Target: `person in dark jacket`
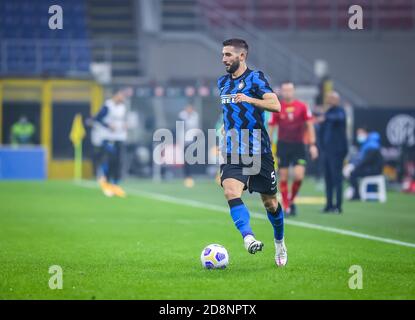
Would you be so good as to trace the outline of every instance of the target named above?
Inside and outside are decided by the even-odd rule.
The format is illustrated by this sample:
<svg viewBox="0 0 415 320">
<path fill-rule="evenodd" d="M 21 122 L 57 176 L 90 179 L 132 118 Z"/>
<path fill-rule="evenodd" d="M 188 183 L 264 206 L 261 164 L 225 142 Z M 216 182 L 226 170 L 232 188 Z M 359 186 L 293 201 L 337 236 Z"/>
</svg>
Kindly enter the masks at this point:
<svg viewBox="0 0 415 320">
<path fill-rule="evenodd" d="M 320 145 L 323 155 L 323 160 L 326 195 L 326 205 L 321 212 L 326 213 L 342 213 L 343 179 L 342 170 L 344 160 L 348 152 L 348 145 L 346 133 L 346 114 L 344 110 L 340 105 L 340 95 L 336 92 L 332 90 L 327 97 L 328 109 L 323 116 L 319 134 Z M 333 193 L 336 193 L 336 203 L 333 205 Z"/>
<path fill-rule="evenodd" d="M 356 132 L 357 136 L 357 142 L 361 145 L 358 157 L 356 161 L 352 166 L 352 170 L 349 179 L 350 184 L 353 189 L 353 195 L 351 200 L 360 200 L 360 197 L 358 185 L 359 178 L 378 175 L 382 174 L 383 170 L 383 158 L 381 152 L 380 135 L 376 132 L 370 132 L 370 134 L 366 128 L 358 128 Z"/>
</svg>

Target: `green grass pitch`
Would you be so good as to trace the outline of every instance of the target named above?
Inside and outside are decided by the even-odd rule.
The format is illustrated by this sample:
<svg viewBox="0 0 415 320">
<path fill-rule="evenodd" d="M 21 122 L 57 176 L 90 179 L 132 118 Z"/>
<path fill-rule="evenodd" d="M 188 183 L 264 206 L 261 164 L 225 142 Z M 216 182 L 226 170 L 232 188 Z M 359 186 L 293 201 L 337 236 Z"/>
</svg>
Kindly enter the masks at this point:
<svg viewBox="0 0 415 320">
<path fill-rule="evenodd" d="M 126 185 L 129 196 L 125 199 L 104 197 L 91 181 L 80 185 L 70 182 L 50 181 L 46 182 L 0 182 L 0 299 L 415 299 L 415 248 L 365 239 L 292 225 L 286 225 L 286 240 L 289 256 L 288 266 L 279 270 L 273 260 L 272 228 L 266 219 L 252 218 L 252 225 L 257 237 L 265 243 L 264 251 L 250 256 L 243 247 L 242 239 L 234 227 L 229 214 L 213 208 L 197 208 L 184 202 L 155 199 L 152 195 L 162 195 L 226 207 L 222 191 L 213 181 L 198 181 L 193 189 L 185 189 L 180 181 L 155 184 L 149 181 L 127 181 Z M 391 192 L 387 203 L 345 203 L 345 214 L 340 216 L 319 214 L 320 205 L 299 205 L 299 216 L 290 219 L 358 232 L 380 237 L 415 243 L 415 197 Z M 224 270 L 204 270 L 199 259 L 203 247 L 211 243 L 220 243 L 226 247 L 230 255 L 230 266 Z M 51 275 L 47 271 L 54 264 L 63 268 L 63 290 L 51 290 L 47 284 Z M 348 285 L 351 265 L 360 265 L 363 271 L 363 289 L 351 290 Z M 245 194 L 244 199 L 251 211 L 264 213 L 258 195 Z M 301 191 L 301 196 L 322 196 L 309 180 Z"/>
</svg>

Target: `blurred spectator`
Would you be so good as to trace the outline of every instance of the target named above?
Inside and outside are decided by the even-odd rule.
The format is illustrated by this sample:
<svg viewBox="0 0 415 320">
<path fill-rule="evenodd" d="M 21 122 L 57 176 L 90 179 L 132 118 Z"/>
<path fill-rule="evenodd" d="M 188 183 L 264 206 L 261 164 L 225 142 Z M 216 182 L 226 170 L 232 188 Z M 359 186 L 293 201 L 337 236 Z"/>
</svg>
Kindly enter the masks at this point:
<svg viewBox="0 0 415 320">
<path fill-rule="evenodd" d="M 21 145 L 26 145 L 33 144 L 33 140 L 35 132 L 35 128 L 33 124 L 29 122 L 26 116 L 22 115 L 18 121 L 14 124 L 13 125 L 11 129 L 11 144 L 16 146 Z"/>
<path fill-rule="evenodd" d="M 191 104 L 187 104 L 187 106 L 180 112 L 178 116 L 179 120 L 184 121 L 185 136 L 186 138 L 186 133 L 190 130 L 195 129 L 199 129 L 199 116 L 197 112 L 196 112 Z M 194 182 L 192 176 L 191 165 L 187 163 L 186 159 L 184 159 L 184 172 L 185 178 L 184 182 L 185 186 L 190 188 L 194 186 Z M 193 142 L 193 139 L 189 140 L 190 139 L 185 139 L 185 153 L 186 155 L 186 150 L 189 145 Z"/>
<path fill-rule="evenodd" d="M 356 132 L 358 142 L 361 146 L 357 160 L 346 168 L 344 172 L 345 176 L 349 177 L 349 181 L 353 190 L 351 200 L 360 200 L 360 197 L 358 183 L 359 178 L 378 175 L 382 174 L 383 168 L 383 158 L 381 153 L 380 136 L 378 132 L 370 132 L 370 134 L 366 128 L 358 128 Z"/>
<path fill-rule="evenodd" d="M 106 100 L 98 114 L 94 117 L 94 121 L 101 126 L 102 131 L 96 142 L 101 144 L 104 157 L 100 164 L 105 166 L 104 173 L 107 177 L 99 180 L 102 190 L 105 195 L 110 197 L 114 195 L 121 197 L 125 197 L 126 193 L 119 185 L 121 178 L 122 158 L 124 142 L 127 140 L 127 131 L 128 127 L 127 120 L 127 108 L 125 104 L 126 100 L 132 96 L 132 88 L 125 88 L 116 92 L 111 99 Z"/>
<path fill-rule="evenodd" d="M 324 173 L 326 188 L 326 205 L 321 212 L 325 213 L 342 213 L 342 185 L 343 181 L 342 170 L 344 160 L 348 152 L 348 146 L 346 134 L 346 115 L 344 110 L 340 103 L 340 97 L 337 92 L 333 91 L 328 93 L 327 98 L 328 109 L 325 113 L 319 120 L 322 121 L 320 126 L 319 135 L 320 146 L 323 152 L 323 157 Z M 336 205 L 333 204 L 333 192 L 336 192 Z"/>
</svg>

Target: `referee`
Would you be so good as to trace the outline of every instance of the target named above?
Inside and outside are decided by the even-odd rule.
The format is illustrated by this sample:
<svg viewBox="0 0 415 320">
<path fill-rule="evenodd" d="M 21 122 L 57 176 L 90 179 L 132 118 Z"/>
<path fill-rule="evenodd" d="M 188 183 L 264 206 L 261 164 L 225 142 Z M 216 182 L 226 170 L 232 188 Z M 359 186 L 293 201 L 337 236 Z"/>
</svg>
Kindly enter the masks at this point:
<svg viewBox="0 0 415 320">
<path fill-rule="evenodd" d="M 277 155 L 280 178 L 280 189 L 282 197 L 282 205 L 287 215 L 296 215 L 296 209 L 294 202 L 296 196 L 300 189 L 305 174 L 306 158 L 304 138 L 307 133 L 309 141 L 309 149 L 311 157 L 314 161 L 318 156 L 318 151 L 316 144 L 315 130 L 312 121 L 312 115 L 306 104 L 295 98 L 295 89 L 294 84 L 290 82 L 282 83 L 281 90 L 281 113 L 273 113 L 269 123 L 270 136 L 272 137 L 274 131 L 278 126 L 278 134 Z M 291 189 L 291 195 L 288 191 L 288 175 L 290 166 L 294 166 L 294 179 Z"/>
</svg>

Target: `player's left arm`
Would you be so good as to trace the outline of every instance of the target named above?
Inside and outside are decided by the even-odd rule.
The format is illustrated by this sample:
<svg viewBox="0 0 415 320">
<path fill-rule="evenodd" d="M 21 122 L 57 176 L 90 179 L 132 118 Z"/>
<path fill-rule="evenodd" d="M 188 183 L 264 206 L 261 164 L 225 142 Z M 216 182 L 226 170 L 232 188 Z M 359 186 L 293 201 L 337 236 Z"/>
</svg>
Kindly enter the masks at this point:
<svg viewBox="0 0 415 320">
<path fill-rule="evenodd" d="M 318 156 L 318 149 L 316 145 L 316 135 L 315 130 L 312 113 L 311 112 L 309 108 L 304 104 L 303 106 L 304 110 L 304 119 L 306 122 L 306 129 L 308 134 L 309 140 L 309 150 L 312 160 L 315 160 Z"/>
<path fill-rule="evenodd" d="M 262 94 L 262 99 L 259 99 L 247 96 L 246 95 L 242 93 L 238 93 L 235 98 L 235 102 L 237 103 L 246 102 L 255 106 L 256 107 L 272 112 L 280 112 L 281 110 L 281 105 L 278 98 L 276 94 L 272 92 Z"/>
<path fill-rule="evenodd" d="M 306 126 L 308 133 L 310 141 L 309 149 L 311 157 L 314 161 L 318 156 L 318 149 L 316 145 L 316 135 L 314 125 L 312 121 L 313 120 L 309 120 L 307 121 L 306 122 Z"/>
</svg>

